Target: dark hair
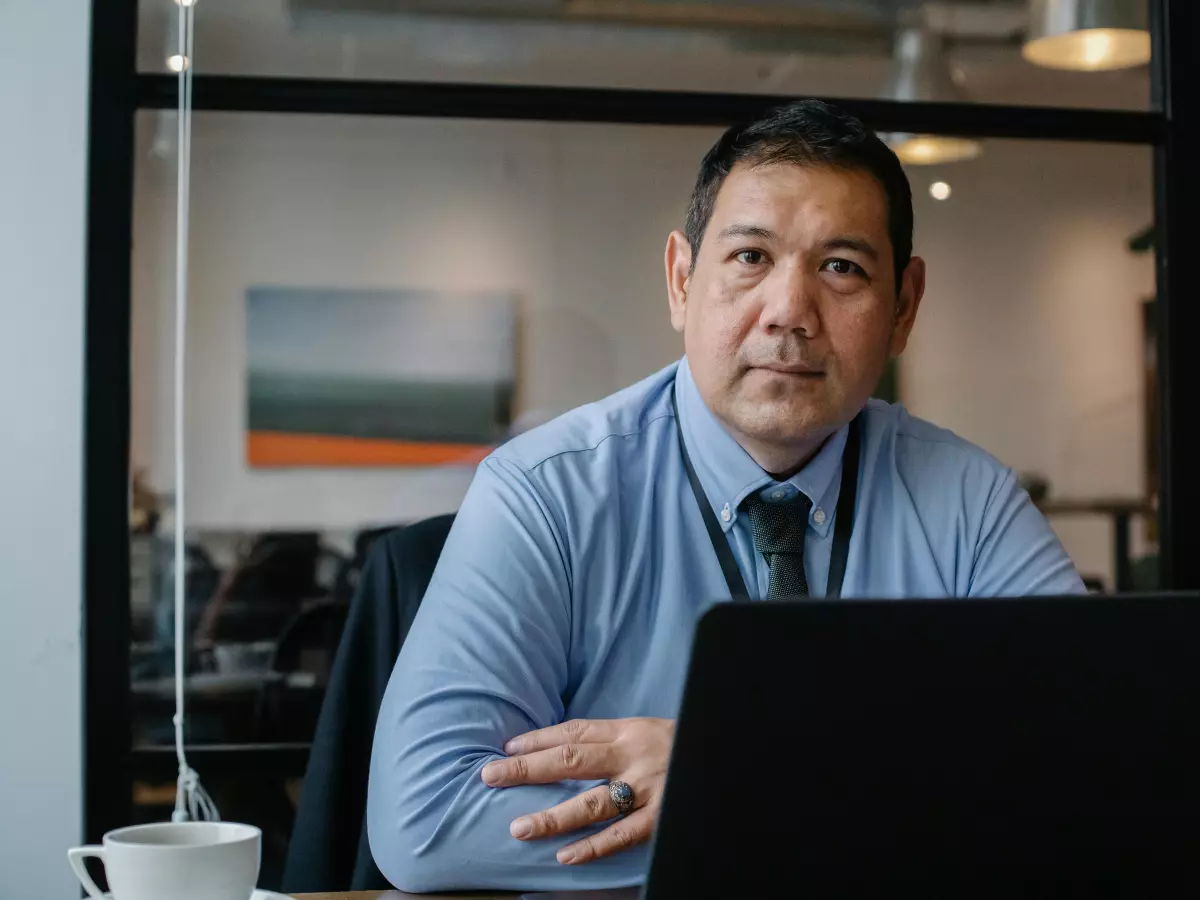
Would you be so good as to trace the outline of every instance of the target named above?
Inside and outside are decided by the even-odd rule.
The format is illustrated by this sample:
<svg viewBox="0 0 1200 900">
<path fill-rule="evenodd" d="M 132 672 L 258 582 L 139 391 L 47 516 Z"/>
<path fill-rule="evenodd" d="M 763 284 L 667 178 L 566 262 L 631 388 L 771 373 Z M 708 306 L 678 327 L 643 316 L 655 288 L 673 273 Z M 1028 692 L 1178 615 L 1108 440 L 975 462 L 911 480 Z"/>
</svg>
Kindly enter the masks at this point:
<svg viewBox="0 0 1200 900">
<path fill-rule="evenodd" d="M 859 120 L 819 100 L 804 99 L 776 108 L 758 120 L 730 128 L 705 155 L 690 200 L 684 232 L 692 249 L 693 266 L 714 208 L 717 195 L 726 177 L 739 162 L 755 166 L 783 163 L 866 171 L 875 177 L 884 189 L 888 206 L 888 230 L 892 246 L 897 289 L 912 254 L 913 217 L 910 185 L 896 154 Z"/>
</svg>

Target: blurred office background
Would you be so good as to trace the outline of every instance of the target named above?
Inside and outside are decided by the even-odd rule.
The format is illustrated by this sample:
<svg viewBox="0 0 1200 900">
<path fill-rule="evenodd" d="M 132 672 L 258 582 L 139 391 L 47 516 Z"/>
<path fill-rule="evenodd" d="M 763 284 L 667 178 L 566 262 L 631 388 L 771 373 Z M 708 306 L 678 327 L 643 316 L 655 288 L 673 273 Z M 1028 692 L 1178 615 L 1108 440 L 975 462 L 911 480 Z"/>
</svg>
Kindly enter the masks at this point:
<svg viewBox="0 0 1200 900">
<path fill-rule="evenodd" d="M 455 509 L 473 475 L 471 460 L 415 464 L 400 457 L 255 457 L 248 370 L 256 352 L 250 297 L 265 288 L 283 292 L 275 316 L 309 317 L 313 303 L 348 312 L 364 293 L 398 310 L 414 292 L 445 302 L 463 334 L 484 321 L 499 336 L 513 384 L 496 439 L 629 385 L 678 357 L 682 344 L 667 322 L 661 255 L 667 232 L 680 225 L 699 160 L 721 129 L 700 127 L 198 111 L 193 124 L 187 451 L 192 743 L 297 745 L 309 739 L 344 609 L 370 541 L 383 529 Z M 1154 258 L 1135 245 L 1152 221 L 1152 152 L 1147 146 L 982 139 L 948 162 L 910 146 L 917 251 L 930 262 L 929 288 L 914 339 L 886 391 L 912 410 L 980 444 L 1027 478 L 1080 570 L 1097 590 L 1153 586 L 1153 444 L 1150 425 L 1146 306 L 1155 293 Z M 1151 107 L 1147 66 L 1088 72 L 1048 70 L 1022 58 L 1030 20 L 1025 2 L 704 2 L 456 2 L 309 0 L 252 3 L 206 0 L 196 8 L 195 73 L 914 99 L 1141 110 Z M 169 744 L 169 541 L 173 533 L 172 396 L 176 151 L 174 110 L 142 110 L 136 122 L 133 257 L 131 462 L 147 512 L 133 540 L 133 745 Z M 273 823 L 267 866 L 280 858 L 301 772 L 302 748 L 291 772 L 215 779 L 230 814 Z M 137 61 L 145 72 L 177 71 L 173 0 L 142 0 Z M 171 780 L 138 779 L 135 800 L 148 818 L 173 797 Z M 471 362 L 433 327 L 430 342 L 447 378 Z M 360 357 L 334 311 L 325 322 L 327 341 L 346 357 Z M 488 318 L 487 298 L 510 297 L 511 321 Z M 420 373 L 411 347 L 396 344 L 392 363 Z M 392 416 L 434 417 L 441 401 L 431 393 L 427 403 Z M 1115 547 L 1118 527 L 1130 531 L 1127 551 Z"/>
</svg>

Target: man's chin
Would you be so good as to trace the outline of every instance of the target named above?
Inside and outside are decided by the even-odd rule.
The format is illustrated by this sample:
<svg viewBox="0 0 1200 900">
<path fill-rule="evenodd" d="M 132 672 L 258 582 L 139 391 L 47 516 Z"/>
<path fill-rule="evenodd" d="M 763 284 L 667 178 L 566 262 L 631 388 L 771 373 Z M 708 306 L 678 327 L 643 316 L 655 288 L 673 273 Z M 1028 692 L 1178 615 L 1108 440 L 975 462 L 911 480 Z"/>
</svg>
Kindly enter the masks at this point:
<svg viewBox="0 0 1200 900">
<path fill-rule="evenodd" d="M 746 436 L 774 443 L 798 443 L 825 436 L 837 428 L 836 418 L 823 405 L 819 406 L 812 403 L 799 403 L 791 398 L 778 398 L 739 403 L 732 417 L 737 428 Z"/>
</svg>

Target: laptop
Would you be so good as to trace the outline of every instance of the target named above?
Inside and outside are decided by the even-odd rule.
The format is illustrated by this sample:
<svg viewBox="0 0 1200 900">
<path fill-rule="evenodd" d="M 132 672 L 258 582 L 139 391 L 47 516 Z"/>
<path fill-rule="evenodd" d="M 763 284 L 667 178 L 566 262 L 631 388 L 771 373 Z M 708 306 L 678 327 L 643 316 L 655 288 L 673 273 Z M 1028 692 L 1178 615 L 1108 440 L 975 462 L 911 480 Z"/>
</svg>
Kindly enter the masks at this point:
<svg viewBox="0 0 1200 900">
<path fill-rule="evenodd" d="M 698 623 L 644 898 L 894 896 L 919 888 L 929 898 L 996 896 L 1152 896 L 1161 878 L 1186 895 L 1200 873 L 1200 595 L 1129 595 L 1007 600 L 863 601 L 720 604 Z"/>
</svg>

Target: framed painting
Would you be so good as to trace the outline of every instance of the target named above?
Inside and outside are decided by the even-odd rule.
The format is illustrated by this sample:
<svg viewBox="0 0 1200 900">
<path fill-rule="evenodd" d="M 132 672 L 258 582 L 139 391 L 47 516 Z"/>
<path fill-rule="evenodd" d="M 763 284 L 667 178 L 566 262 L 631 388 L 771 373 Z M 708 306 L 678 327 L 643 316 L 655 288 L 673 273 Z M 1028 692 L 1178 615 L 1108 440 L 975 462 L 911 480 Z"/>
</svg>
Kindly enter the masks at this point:
<svg viewBox="0 0 1200 900">
<path fill-rule="evenodd" d="M 332 467 L 474 465 L 508 436 L 513 416 L 516 363 L 516 299 L 509 294 L 262 286 L 246 291 L 246 458 L 251 467 Z"/>
</svg>

